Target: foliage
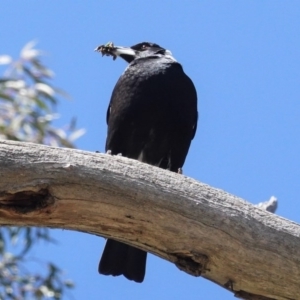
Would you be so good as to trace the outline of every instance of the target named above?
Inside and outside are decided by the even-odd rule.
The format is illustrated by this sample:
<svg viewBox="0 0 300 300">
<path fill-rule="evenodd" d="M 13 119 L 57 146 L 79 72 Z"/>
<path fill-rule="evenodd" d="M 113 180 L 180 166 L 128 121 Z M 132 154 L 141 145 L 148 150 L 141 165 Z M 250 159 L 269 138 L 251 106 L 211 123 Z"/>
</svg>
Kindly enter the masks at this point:
<svg viewBox="0 0 300 300">
<path fill-rule="evenodd" d="M 73 283 L 69 280 L 62 279 L 62 272 L 56 265 L 51 262 L 45 263 L 28 258 L 28 253 L 32 246 L 34 246 L 39 240 L 52 241 L 50 237 L 49 232 L 46 228 L 30 228 L 8 227 L 4 229 L 1 229 L 0 234 L 1 245 L 0 250 L 1 259 L 0 264 L 0 299 L 11 299 L 15 300 L 26 299 L 44 299 L 46 298 L 61 299 L 64 292 L 69 288 L 73 288 Z M 43 266 L 37 271 L 39 272 L 28 271 L 28 264 L 33 262 L 39 263 L 38 266 Z M 14 246 L 13 248 L 19 248 L 19 252 L 17 255 L 15 250 L 13 254 L 8 251 Z"/>
<path fill-rule="evenodd" d="M 62 91 L 52 86 L 50 81 L 54 73 L 41 62 L 42 52 L 35 48 L 35 42 L 30 42 L 22 49 L 19 59 L 14 60 L 8 55 L 0 55 L 0 64 L 8 66 L 0 80 L 0 139 L 8 139 L 12 140 L 39 143 L 55 146 L 74 147 L 73 141 L 85 133 L 83 129 L 76 130 L 74 120 L 68 125 L 62 128 L 56 128 L 52 122 L 60 116 L 54 111 L 60 96 L 66 96 Z M 37 272 L 30 271 L 25 267 L 31 262 L 28 256 L 30 251 L 39 241 L 54 242 L 50 236 L 50 231 L 46 228 L 34 228 L 2 227 L 0 231 L 0 299 L 44 299 L 48 298 L 61 299 L 66 290 L 74 286 L 71 281 L 63 279 L 62 272 L 53 262 L 41 263 L 42 267 Z"/>
<path fill-rule="evenodd" d="M 42 52 L 34 48 L 35 42 L 30 42 L 22 49 L 19 60 L 13 61 L 11 57 L 7 55 L 0 56 L 0 64 L 8 64 L 8 67 L 0 81 L 0 139 L 6 139 L 46 144 L 54 146 L 74 147 L 73 141 L 79 137 L 85 132 L 81 129 L 75 131 L 75 121 L 70 122 L 70 124 L 64 128 L 56 128 L 52 126 L 52 122 L 60 116 L 53 111 L 58 101 L 58 96 L 66 96 L 62 91 L 50 85 L 49 81 L 53 76 L 53 72 L 44 66 L 40 60 Z"/>
</svg>

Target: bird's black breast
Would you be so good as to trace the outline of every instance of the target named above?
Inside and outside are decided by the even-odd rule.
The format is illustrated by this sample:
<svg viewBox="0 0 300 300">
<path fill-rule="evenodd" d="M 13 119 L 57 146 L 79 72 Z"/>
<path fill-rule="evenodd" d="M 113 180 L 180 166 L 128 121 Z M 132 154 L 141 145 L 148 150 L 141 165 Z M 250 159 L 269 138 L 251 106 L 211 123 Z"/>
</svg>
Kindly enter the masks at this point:
<svg viewBox="0 0 300 300">
<path fill-rule="evenodd" d="M 182 167 L 192 139 L 195 133 L 197 121 L 197 96 L 193 83 L 184 72 L 180 64 L 170 59 L 153 57 L 143 59 L 137 59 L 130 64 L 118 81 L 113 91 L 107 115 L 108 131 L 106 146 L 106 150 L 111 150 L 113 155 L 120 153 L 127 157 L 140 160 L 144 162 L 174 171 Z"/>
</svg>

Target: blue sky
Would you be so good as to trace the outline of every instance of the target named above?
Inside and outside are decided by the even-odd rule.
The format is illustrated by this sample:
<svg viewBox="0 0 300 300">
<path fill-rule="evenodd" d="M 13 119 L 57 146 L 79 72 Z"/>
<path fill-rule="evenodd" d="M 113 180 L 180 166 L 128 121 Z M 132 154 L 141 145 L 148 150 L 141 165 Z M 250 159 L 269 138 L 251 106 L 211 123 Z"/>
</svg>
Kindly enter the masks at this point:
<svg viewBox="0 0 300 300">
<path fill-rule="evenodd" d="M 131 45 L 144 41 L 151 41 L 171 50 L 174 56 L 183 66 L 185 71 L 193 81 L 197 89 L 200 119 L 197 132 L 184 167 L 185 174 L 198 180 L 236 195 L 252 203 L 268 200 L 273 194 L 280 200 L 277 214 L 300 223 L 300 183 L 300 33 L 300 1 L 213 1 L 98 1 L 32 1 L 15 0 L 2 2 L 0 23 L 1 31 L 0 54 L 9 54 L 16 57 L 25 43 L 34 39 L 39 41 L 38 47 L 46 52 L 45 62 L 56 74 L 54 84 L 71 94 L 72 100 L 61 102 L 57 109 L 62 117 L 58 124 L 66 124 L 73 116 L 77 117 L 79 127 L 85 128 L 88 133 L 77 142 L 78 149 L 103 151 L 106 135 L 105 113 L 113 87 L 126 66 L 124 61 L 103 57 L 92 51 L 97 45 L 112 41 L 117 45 Z M 201 278 L 194 278 L 180 271 L 172 264 L 150 255 L 148 260 L 146 277 L 143 284 L 136 284 L 121 277 L 116 278 L 97 275 L 97 265 L 104 243 L 104 239 L 81 233 L 59 230 L 55 230 L 52 235 L 60 241 L 58 246 L 41 246 L 34 250 L 34 256 L 56 261 L 76 283 L 76 288 L 70 295 L 70 299 L 234 299 L 232 294 Z"/>
</svg>

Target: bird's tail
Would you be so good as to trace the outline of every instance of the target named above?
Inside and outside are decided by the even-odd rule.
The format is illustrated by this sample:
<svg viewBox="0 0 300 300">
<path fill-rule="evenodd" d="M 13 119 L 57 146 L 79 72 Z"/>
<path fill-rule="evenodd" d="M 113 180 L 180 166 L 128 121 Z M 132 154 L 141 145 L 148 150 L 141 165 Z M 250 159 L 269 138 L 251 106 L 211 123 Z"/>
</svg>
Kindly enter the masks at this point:
<svg viewBox="0 0 300 300">
<path fill-rule="evenodd" d="M 100 274 L 116 276 L 123 275 L 128 279 L 137 282 L 143 282 L 145 274 L 146 264 L 147 252 L 141 250 L 113 240 L 108 239 L 100 261 L 98 270 Z"/>
</svg>

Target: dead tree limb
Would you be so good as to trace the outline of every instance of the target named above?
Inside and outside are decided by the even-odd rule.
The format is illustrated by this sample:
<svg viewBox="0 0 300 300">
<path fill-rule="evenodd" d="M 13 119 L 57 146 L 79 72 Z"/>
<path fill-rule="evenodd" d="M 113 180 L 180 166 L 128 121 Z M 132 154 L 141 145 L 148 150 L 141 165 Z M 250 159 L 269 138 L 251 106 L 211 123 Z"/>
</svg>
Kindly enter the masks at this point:
<svg viewBox="0 0 300 300">
<path fill-rule="evenodd" d="M 300 299 L 300 229 L 299 225 L 263 210 L 221 190 L 213 188 L 190 178 L 122 157 L 70 149 L 56 148 L 33 144 L 8 141 L 0 141 L 0 225 L 29 226 L 42 226 L 75 230 L 116 239 L 150 252 L 177 265 L 180 269 L 192 275 L 204 277 L 234 292 L 236 296 L 246 299 Z"/>
</svg>

